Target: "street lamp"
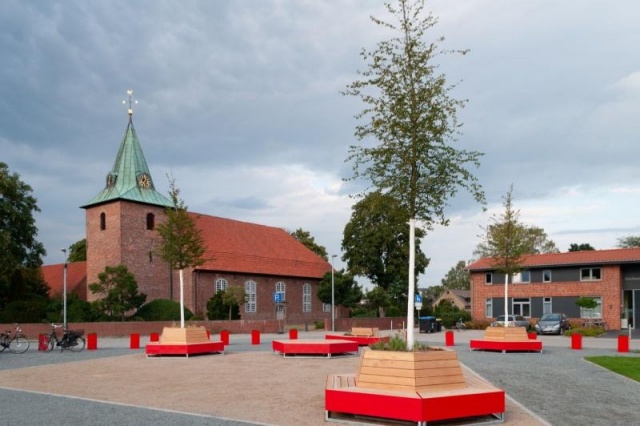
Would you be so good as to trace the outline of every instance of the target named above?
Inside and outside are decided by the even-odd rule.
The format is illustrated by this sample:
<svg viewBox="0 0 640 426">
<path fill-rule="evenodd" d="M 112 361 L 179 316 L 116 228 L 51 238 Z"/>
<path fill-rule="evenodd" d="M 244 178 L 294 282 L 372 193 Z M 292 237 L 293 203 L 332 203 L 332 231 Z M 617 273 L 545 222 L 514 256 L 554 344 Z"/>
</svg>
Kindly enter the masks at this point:
<svg viewBox="0 0 640 426">
<path fill-rule="evenodd" d="M 338 256 L 336 255 L 332 255 L 331 258 L 331 320 L 332 332 L 335 332 L 335 289 L 334 268 L 334 259 Z"/>
<path fill-rule="evenodd" d="M 63 280 L 63 326 L 65 330 L 67 327 L 67 250 L 64 248 L 60 250 L 64 253 L 65 259 L 64 258 Z"/>
</svg>

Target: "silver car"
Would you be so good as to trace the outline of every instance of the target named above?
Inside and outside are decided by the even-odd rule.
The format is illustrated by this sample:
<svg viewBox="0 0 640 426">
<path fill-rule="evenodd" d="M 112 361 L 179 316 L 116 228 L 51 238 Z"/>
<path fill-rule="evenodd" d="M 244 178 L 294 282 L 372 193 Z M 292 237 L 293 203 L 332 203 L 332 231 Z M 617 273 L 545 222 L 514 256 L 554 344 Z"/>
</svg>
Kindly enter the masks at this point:
<svg viewBox="0 0 640 426">
<path fill-rule="evenodd" d="M 539 334 L 556 334 L 561 335 L 566 330 L 570 329 L 568 318 L 564 314 L 560 313 L 547 313 L 549 314 L 544 314 L 536 324 L 535 327 L 535 331 Z"/>
<path fill-rule="evenodd" d="M 508 315 L 508 325 L 506 326 L 513 327 L 524 327 L 528 329 L 530 325 L 529 320 L 522 316 L 518 315 Z M 491 323 L 491 326 L 505 326 L 504 315 L 499 315 L 494 322 Z"/>
</svg>

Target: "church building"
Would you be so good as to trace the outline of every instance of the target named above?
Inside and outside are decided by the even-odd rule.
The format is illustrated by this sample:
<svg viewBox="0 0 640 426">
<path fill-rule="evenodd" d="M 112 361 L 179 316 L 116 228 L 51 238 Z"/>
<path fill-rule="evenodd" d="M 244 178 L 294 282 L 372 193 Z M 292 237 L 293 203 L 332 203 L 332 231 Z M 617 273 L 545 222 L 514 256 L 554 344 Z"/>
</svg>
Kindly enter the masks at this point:
<svg viewBox="0 0 640 426">
<path fill-rule="evenodd" d="M 184 271 L 184 305 L 195 314 L 206 315 L 207 301 L 217 292 L 232 286 L 243 286 L 248 300 L 240 308 L 241 319 L 252 320 L 278 319 L 316 321 L 330 317 L 330 305 L 323 304 L 317 297 L 318 284 L 325 274 L 331 271 L 331 265 L 292 236 L 284 229 L 196 213 L 188 212 L 200 230 L 207 249 L 204 264 Z M 90 301 L 97 299 L 87 287 L 98 280 L 98 275 L 108 266 L 126 265 L 136 278 L 140 292 L 147 294 L 147 301 L 158 299 L 180 300 L 178 271 L 172 271 L 167 263 L 160 258 L 157 250 L 161 241 L 156 227 L 165 220 L 165 209 L 174 206 L 169 199 L 157 191 L 134 127 L 130 107 L 128 124 L 112 168 L 105 176 L 105 186 L 82 207 L 86 213 L 87 260 L 69 265 L 71 281 L 67 288 Z M 59 291 L 63 265 L 43 266 L 43 273 L 54 294 Z"/>
</svg>

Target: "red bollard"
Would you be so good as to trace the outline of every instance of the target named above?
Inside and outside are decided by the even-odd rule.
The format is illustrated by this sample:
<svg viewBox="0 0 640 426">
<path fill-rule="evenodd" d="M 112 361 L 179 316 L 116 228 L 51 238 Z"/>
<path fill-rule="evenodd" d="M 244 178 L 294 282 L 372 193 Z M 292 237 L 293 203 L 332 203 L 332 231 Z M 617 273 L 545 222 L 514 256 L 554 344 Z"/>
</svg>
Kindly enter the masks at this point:
<svg viewBox="0 0 640 426">
<path fill-rule="evenodd" d="M 617 351 L 622 353 L 626 353 L 629 352 L 629 336 L 627 335 L 619 335 L 618 338 L 618 344 Z"/>
<path fill-rule="evenodd" d="M 578 333 L 575 333 L 571 335 L 571 349 L 577 350 L 581 350 L 582 348 L 582 335 Z"/>
<path fill-rule="evenodd" d="M 229 331 L 225 330 L 222 330 L 220 333 L 220 339 L 223 343 L 224 347 L 225 346 L 229 345 Z"/>
<path fill-rule="evenodd" d="M 97 334 L 95 333 L 91 333 L 87 335 L 87 350 L 97 350 Z"/>
<path fill-rule="evenodd" d="M 38 340 L 38 351 L 47 351 L 48 349 L 49 336 L 45 334 L 40 334 Z"/>
<path fill-rule="evenodd" d="M 298 339 L 298 330 L 296 329 L 290 329 L 289 332 L 289 339 L 294 340 Z"/>
<path fill-rule="evenodd" d="M 258 330 L 252 330 L 251 335 L 251 344 L 254 345 L 260 345 L 260 331 Z"/>
<path fill-rule="evenodd" d="M 206 330 L 207 340 L 210 340 L 210 331 L 208 330 Z"/>
<path fill-rule="evenodd" d="M 130 334 L 130 349 L 140 349 L 140 335 L 137 333 L 134 333 Z"/>
<path fill-rule="evenodd" d="M 151 333 L 150 334 L 150 342 L 158 342 L 159 340 L 159 333 L 153 332 Z"/>
<path fill-rule="evenodd" d="M 445 332 L 445 346 L 454 346 L 454 335 L 453 331 L 449 330 Z"/>
</svg>

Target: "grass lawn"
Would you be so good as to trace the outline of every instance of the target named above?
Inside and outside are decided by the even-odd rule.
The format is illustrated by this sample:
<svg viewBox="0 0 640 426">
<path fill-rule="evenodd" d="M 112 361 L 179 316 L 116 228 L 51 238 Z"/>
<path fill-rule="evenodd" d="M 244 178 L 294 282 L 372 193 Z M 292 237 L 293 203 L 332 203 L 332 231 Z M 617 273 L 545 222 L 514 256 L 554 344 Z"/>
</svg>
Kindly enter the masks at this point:
<svg viewBox="0 0 640 426">
<path fill-rule="evenodd" d="M 640 357 L 609 356 L 589 356 L 585 358 L 586 360 L 603 367 L 609 370 L 634 380 L 640 382 Z"/>
</svg>

